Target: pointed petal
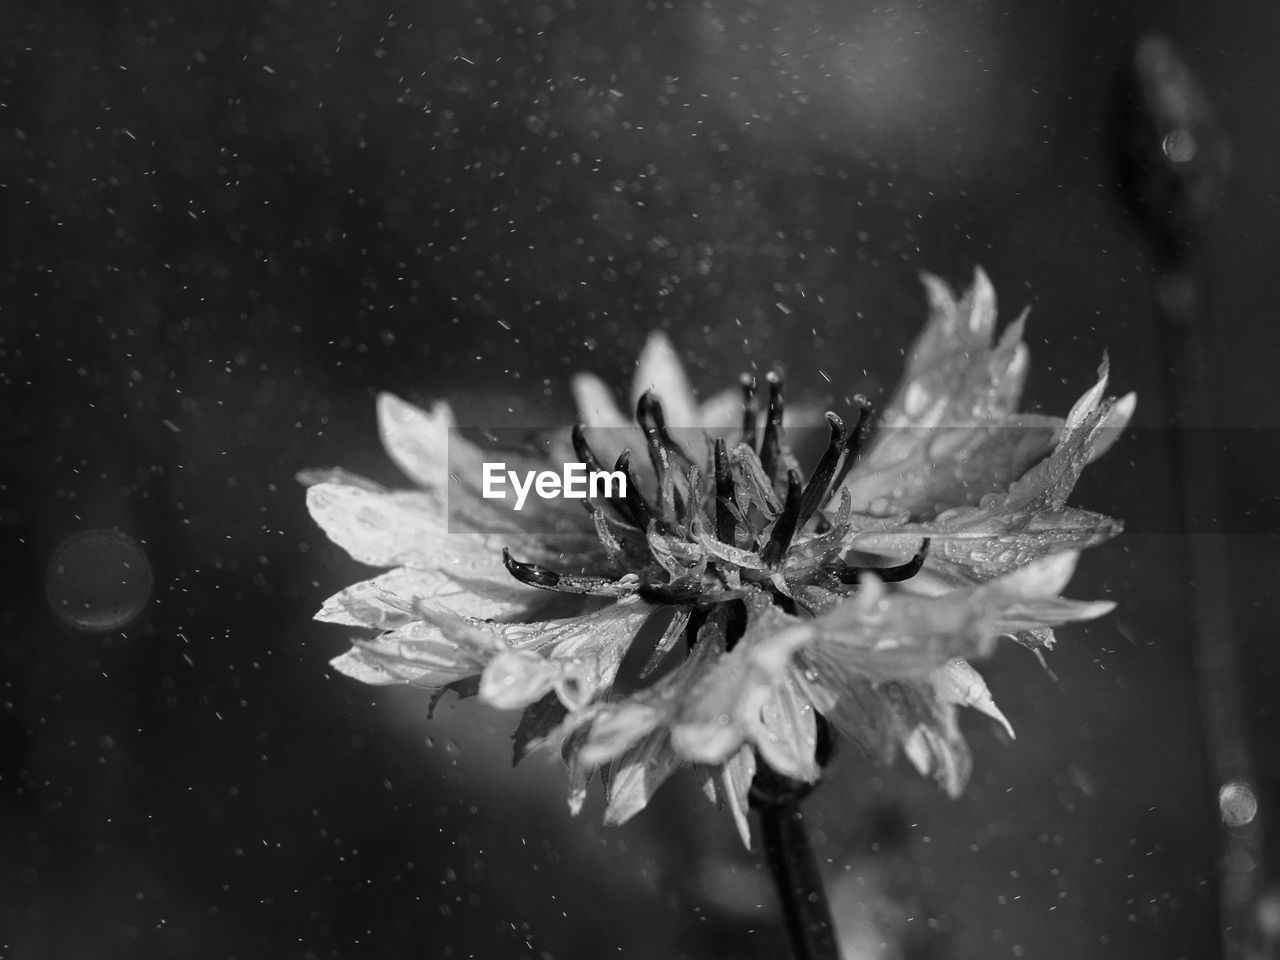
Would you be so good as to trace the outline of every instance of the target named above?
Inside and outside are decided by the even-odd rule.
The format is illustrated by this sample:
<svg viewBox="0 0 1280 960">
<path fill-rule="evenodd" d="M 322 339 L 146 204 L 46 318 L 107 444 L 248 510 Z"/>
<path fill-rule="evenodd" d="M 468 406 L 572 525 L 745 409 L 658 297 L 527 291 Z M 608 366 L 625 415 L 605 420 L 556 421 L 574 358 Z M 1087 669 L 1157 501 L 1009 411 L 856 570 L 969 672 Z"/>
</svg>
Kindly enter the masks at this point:
<svg viewBox="0 0 1280 960">
<path fill-rule="evenodd" d="M 882 691 L 897 718 L 904 754 L 922 775 L 933 778 L 953 799 L 961 794 L 968 782 L 972 766 L 971 753 L 957 726 L 954 706 L 939 699 L 929 683 L 886 684 Z"/>
<path fill-rule="evenodd" d="M 610 824 L 623 824 L 646 807 L 654 792 L 680 767 L 682 761 L 669 746 L 666 731 L 655 731 L 629 749 L 613 767 L 604 822 Z"/>
<path fill-rule="evenodd" d="M 660 665 L 671 650 L 683 637 L 691 616 L 692 607 L 680 607 L 676 610 L 640 674 L 642 680 L 647 679 Z"/>
<path fill-rule="evenodd" d="M 399 567 L 370 580 L 358 582 L 327 599 L 315 619 L 325 622 L 382 629 L 390 629 L 419 618 L 414 602 L 423 602 L 454 614 L 482 619 L 503 619 L 530 614 L 544 604 L 546 594 L 517 582 L 501 568 L 501 557 L 488 552 L 483 558 L 492 562 L 478 564 L 482 575 L 473 567 L 471 577 L 463 578 L 445 570 Z"/>
<path fill-rule="evenodd" d="M 875 682 L 925 676 L 953 657 L 978 657 L 986 655 L 993 645 L 995 633 L 992 626 L 994 612 L 976 590 L 957 590 L 931 598 L 896 592 L 874 602 L 859 594 L 838 604 L 812 622 L 816 636 L 811 648 L 846 674 L 860 676 Z"/>
<path fill-rule="evenodd" d="M 1092 463 L 1109 450 L 1116 442 L 1132 418 L 1136 408 L 1137 397 L 1135 393 L 1130 392 L 1114 402 L 1111 410 L 1099 428 L 1097 441 L 1088 456 L 1088 462 Z"/>
<path fill-rule="evenodd" d="M 884 513 L 887 506 L 920 517 L 932 516 L 945 506 L 979 502 L 984 495 L 1004 488 L 1050 450 L 1059 423 L 1048 418 L 1014 416 L 1029 365 L 1027 348 L 1022 341 L 1025 313 L 1012 323 L 993 345 L 997 298 L 986 274 L 977 270 L 972 288 L 958 301 L 945 283 L 930 275 L 924 278 L 931 309 L 929 321 L 911 350 L 901 386 L 886 409 L 873 442 L 846 481 L 856 509 Z"/>
<path fill-rule="evenodd" d="M 963 660 L 955 659 L 942 666 L 931 679 L 940 699 L 945 703 L 971 707 L 1000 723 L 1012 739 L 1017 737 L 1007 718 L 996 705 L 984 679 L 973 667 Z"/>
<path fill-rule="evenodd" d="M 449 406 L 442 402 L 435 404 L 429 413 L 389 393 L 380 393 L 377 399 L 377 414 L 380 436 L 388 454 L 410 479 L 443 498 L 448 488 L 450 467 L 450 431 L 456 424 Z"/>
<path fill-rule="evenodd" d="M 740 837 L 746 849 L 751 849 L 751 837 L 749 815 L 749 791 L 756 772 L 756 762 L 754 749 L 744 746 L 725 763 L 721 775 L 725 797 Z"/>
<path fill-rule="evenodd" d="M 436 627 L 420 622 L 414 622 L 375 638 L 354 640 L 351 650 L 332 661 L 333 666 L 346 675 L 366 683 L 381 685 L 397 683 L 406 683 L 434 689 L 479 673 L 483 663 L 470 652 L 442 635 Z"/>
<path fill-rule="evenodd" d="M 609 431 L 625 428 L 633 425 L 633 420 L 619 409 L 614 399 L 612 391 L 605 382 L 598 377 L 590 374 L 579 374 L 572 379 L 571 387 L 579 418 L 587 428 Z"/>
<path fill-rule="evenodd" d="M 554 693 L 549 693 L 526 708 L 513 734 L 513 765 L 517 764 L 533 750 L 541 746 L 550 744 L 554 739 L 555 732 L 565 720 L 568 711 Z"/>
<path fill-rule="evenodd" d="M 582 760 L 588 764 L 600 765 L 617 757 L 654 731 L 664 720 L 663 712 L 658 706 L 638 700 L 620 702 L 603 710 L 591 724 L 581 751 Z"/>
<path fill-rule="evenodd" d="M 669 339 L 660 331 L 651 333 L 641 353 L 633 382 L 631 401 L 633 410 L 644 391 L 652 389 L 662 402 L 668 425 L 673 428 L 698 427 L 698 406 L 679 357 Z"/>
<path fill-rule="evenodd" d="M 774 689 L 785 682 L 793 653 L 810 636 L 810 628 L 797 618 L 781 611 L 760 593 L 748 599 L 748 623 L 746 631 L 733 650 L 722 655 L 701 672 L 700 678 L 692 685 L 672 729 L 672 745 L 678 753 L 690 761 L 712 764 L 720 763 L 736 751 L 748 737 L 756 738 L 764 750 L 783 743 L 766 736 L 771 733 L 786 734 L 798 757 L 803 751 L 803 719 L 795 718 L 796 727 L 785 726 L 793 719 L 788 715 L 774 721 L 780 725 L 769 732 L 763 725 L 763 712 L 774 696 Z M 791 702 L 784 704 L 784 713 L 792 708 Z M 761 743 L 766 738 L 772 739 L 768 746 Z M 797 758 L 796 769 L 804 768 Z"/>
<path fill-rule="evenodd" d="M 811 783 L 816 781 L 821 773 L 815 758 L 817 740 L 816 719 L 813 707 L 800 689 L 792 673 L 793 667 L 782 683 L 774 687 L 771 695 L 762 708 L 759 727 L 753 739 L 763 759 L 776 771 L 792 778 Z"/>
</svg>

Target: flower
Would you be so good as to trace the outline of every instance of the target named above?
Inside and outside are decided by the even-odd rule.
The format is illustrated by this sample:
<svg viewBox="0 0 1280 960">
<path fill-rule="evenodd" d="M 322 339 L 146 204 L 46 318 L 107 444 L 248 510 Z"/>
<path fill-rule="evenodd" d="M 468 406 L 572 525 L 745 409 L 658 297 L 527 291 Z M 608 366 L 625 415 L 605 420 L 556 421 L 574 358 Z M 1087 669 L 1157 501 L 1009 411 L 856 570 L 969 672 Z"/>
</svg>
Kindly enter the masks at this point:
<svg viewBox="0 0 1280 960">
<path fill-rule="evenodd" d="M 608 767 L 606 821 L 620 823 L 635 815 L 676 768 L 691 763 L 710 798 L 730 808 L 746 844 L 748 791 L 759 763 L 794 781 L 813 783 L 820 775 L 819 733 L 828 724 L 886 763 L 900 750 L 918 770 L 958 796 L 970 775 L 970 754 L 957 725 L 956 706 L 971 706 L 1014 733 L 970 659 L 983 658 L 1004 635 L 1038 651 L 1053 646 L 1053 626 L 1103 616 L 1114 604 L 1061 598 L 1081 550 L 1118 534 L 1120 523 L 1064 503 L 1084 466 L 1110 446 L 1133 412 L 1134 396 L 1106 400 L 1107 365 L 1064 420 L 1016 412 L 1028 364 L 1021 316 L 995 337 L 996 302 L 991 283 L 980 270 L 963 297 L 927 275 L 930 318 L 908 358 L 904 381 L 872 432 L 871 405 L 860 397 L 854 426 L 827 412 L 829 444 L 806 477 L 786 438 L 782 379 L 771 373 L 760 398 L 751 379 L 699 406 L 669 341 L 655 333 L 640 357 L 633 394 L 635 422 L 618 411 L 609 387 L 593 375 L 578 376 L 572 385 L 581 417 L 568 444 L 552 445 L 541 467 L 574 458 L 596 469 L 607 445 L 628 480 L 626 493 L 577 504 L 543 500 L 524 513 L 501 512 L 480 490 L 482 450 L 448 431 L 455 423 L 446 403 L 421 410 L 385 393 L 377 403 L 382 441 L 416 488 L 392 491 L 341 471 L 306 475 L 310 513 L 330 538 L 361 562 L 391 570 L 330 597 L 316 619 L 375 631 L 332 662 L 341 673 L 370 684 L 402 683 L 478 697 L 493 707 L 525 711 L 516 731 L 516 760 L 537 745 L 560 749 L 569 767 L 571 809 L 580 810 L 593 769 Z M 638 690 L 616 686 L 622 660 L 646 625 L 658 636 Z"/>
</svg>

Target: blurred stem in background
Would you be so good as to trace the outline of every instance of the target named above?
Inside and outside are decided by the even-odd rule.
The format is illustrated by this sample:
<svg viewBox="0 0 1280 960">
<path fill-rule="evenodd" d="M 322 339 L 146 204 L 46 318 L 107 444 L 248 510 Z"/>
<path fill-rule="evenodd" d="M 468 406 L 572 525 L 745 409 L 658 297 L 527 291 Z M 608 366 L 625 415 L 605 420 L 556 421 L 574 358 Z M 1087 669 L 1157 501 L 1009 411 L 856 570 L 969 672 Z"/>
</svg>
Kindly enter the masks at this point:
<svg viewBox="0 0 1280 960">
<path fill-rule="evenodd" d="M 1112 135 L 1119 184 L 1132 213 L 1143 222 L 1159 260 L 1153 290 L 1172 421 L 1172 435 L 1188 540 L 1193 636 L 1203 726 L 1222 819 L 1218 868 L 1222 956 L 1227 960 L 1251 960 L 1262 956 L 1257 916 L 1259 882 L 1264 874 L 1256 782 L 1242 709 L 1244 700 L 1230 590 L 1229 555 L 1224 535 L 1216 530 L 1224 504 L 1221 466 L 1213 428 L 1217 426 L 1208 376 L 1207 336 L 1211 330 L 1202 253 L 1227 180 L 1230 158 L 1229 145 L 1206 95 L 1169 40 L 1149 35 L 1137 43 L 1118 90 Z"/>
</svg>

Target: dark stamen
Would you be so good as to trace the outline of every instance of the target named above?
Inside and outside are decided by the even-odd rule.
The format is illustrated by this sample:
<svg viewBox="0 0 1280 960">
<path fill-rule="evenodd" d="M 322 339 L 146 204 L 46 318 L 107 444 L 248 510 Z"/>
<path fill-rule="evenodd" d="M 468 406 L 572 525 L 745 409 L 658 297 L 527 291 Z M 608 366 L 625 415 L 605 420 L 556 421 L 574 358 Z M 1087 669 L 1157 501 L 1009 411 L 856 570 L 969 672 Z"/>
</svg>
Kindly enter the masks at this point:
<svg viewBox="0 0 1280 960">
<path fill-rule="evenodd" d="M 509 573 L 519 581 L 528 585 L 555 590 L 560 581 L 560 574 L 535 564 L 521 562 L 514 559 L 511 555 L 509 549 L 503 547 L 503 562 Z"/>
<path fill-rule="evenodd" d="M 638 593 L 644 599 L 652 603 L 678 605 L 685 605 L 695 603 L 703 597 L 702 585 L 697 582 L 676 584 L 655 582 L 647 576 L 642 576 Z"/>
<path fill-rule="evenodd" d="M 834 491 L 839 489 L 856 460 L 872 427 L 873 404 L 862 395 L 856 395 L 853 400 L 859 407 L 859 414 L 855 426 L 847 437 L 844 459 L 830 489 Z"/>
<path fill-rule="evenodd" d="M 601 596 L 619 596 L 629 591 L 631 587 L 624 587 L 617 582 L 606 578 L 590 577 L 568 574 L 561 574 L 539 565 L 515 560 L 511 555 L 509 549 L 504 547 L 503 552 L 503 562 L 508 572 L 520 582 L 530 586 L 563 592 Z"/>
<path fill-rule="evenodd" d="M 687 467 L 693 465 L 693 461 L 675 439 L 671 436 L 660 399 L 652 390 L 646 390 L 637 403 L 636 420 L 644 431 L 649 447 L 650 455 L 657 471 L 656 451 L 660 448 L 667 450 L 668 456 L 679 460 Z"/>
<path fill-rule="evenodd" d="M 834 571 L 843 584 L 856 584 L 860 582 L 862 572 L 871 572 L 884 582 L 901 582 L 915 576 L 922 568 L 928 553 L 931 541 L 926 537 L 922 542 L 919 551 L 907 562 L 899 565 L 880 568 L 859 568 L 841 563 Z"/>
<path fill-rule="evenodd" d="M 626 502 L 635 523 L 646 534 L 652 522 L 657 522 L 660 530 L 665 530 L 667 525 L 657 515 L 640 490 L 639 483 L 631 464 L 631 451 L 627 448 L 618 459 L 614 470 L 623 472 L 626 480 Z"/>
<path fill-rule="evenodd" d="M 782 378 L 776 371 L 770 371 L 766 378 L 769 385 L 769 394 L 767 420 L 759 452 L 764 472 L 771 481 L 775 479 L 775 473 L 779 460 L 781 449 L 781 430 L 784 407 Z"/>
<path fill-rule="evenodd" d="M 585 425 L 581 422 L 576 422 L 572 430 L 572 442 L 576 455 L 587 467 L 590 472 L 603 472 L 603 466 L 588 443 L 585 433 Z"/>
<path fill-rule="evenodd" d="M 668 463 L 667 458 L 662 457 L 663 443 L 662 435 L 664 423 L 664 417 L 660 401 L 652 390 L 646 390 L 638 400 L 636 412 L 636 420 L 645 435 L 650 459 L 661 485 Z"/>
<path fill-rule="evenodd" d="M 736 547 L 736 522 L 729 507 L 734 495 L 734 484 L 728 461 L 725 441 L 717 437 L 714 448 L 714 459 L 716 498 L 716 537 L 721 542 Z"/>
<path fill-rule="evenodd" d="M 825 499 L 831 480 L 835 473 L 846 441 L 846 432 L 842 419 L 832 411 L 825 414 L 830 430 L 830 438 L 828 447 L 810 477 L 802 495 L 797 525 L 797 530 L 802 530 L 810 518 Z"/>
<path fill-rule="evenodd" d="M 740 378 L 743 397 L 743 408 L 742 441 L 749 445 L 752 449 L 756 449 L 757 437 L 757 414 L 755 406 L 756 380 L 754 376 L 748 373 L 743 373 Z"/>
<path fill-rule="evenodd" d="M 574 424 L 572 432 L 572 441 L 575 453 L 581 463 L 585 464 L 590 473 L 601 473 L 605 472 L 602 464 L 590 446 L 585 435 L 585 425 L 580 422 Z M 632 515 L 625 500 L 620 496 L 607 497 L 608 501 L 621 518 L 630 523 L 634 523 L 635 519 Z"/>
<path fill-rule="evenodd" d="M 772 529 L 770 537 L 760 557 L 766 565 L 772 566 L 777 564 L 785 554 L 795 533 L 802 500 L 800 475 L 795 471 L 789 471 L 787 491 L 783 508 Z"/>
</svg>

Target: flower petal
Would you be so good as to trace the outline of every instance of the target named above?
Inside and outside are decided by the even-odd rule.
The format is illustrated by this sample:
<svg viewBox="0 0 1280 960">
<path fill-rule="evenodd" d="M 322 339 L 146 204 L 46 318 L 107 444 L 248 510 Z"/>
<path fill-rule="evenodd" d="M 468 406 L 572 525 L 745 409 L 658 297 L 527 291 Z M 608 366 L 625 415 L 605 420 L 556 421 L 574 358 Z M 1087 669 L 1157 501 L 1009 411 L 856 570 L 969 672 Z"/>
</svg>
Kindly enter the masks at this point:
<svg viewBox="0 0 1280 960">
<path fill-rule="evenodd" d="M 578 417 L 587 428 L 608 431 L 620 430 L 635 426 L 633 419 L 622 412 L 615 402 L 612 390 L 601 378 L 591 374 L 579 374 L 574 377 L 571 383 L 571 387 L 578 413 Z"/>
<path fill-rule="evenodd" d="M 648 338 L 639 358 L 631 392 L 631 402 L 633 410 L 646 390 L 653 390 L 662 403 L 668 425 L 673 428 L 698 427 L 698 405 L 678 355 L 670 341 L 664 333 L 655 330 Z"/>
<path fill-rule="evenodd" d="M 742 842 L 748 850 L 751 846 L 750 823 L 748 815 L 749 805 L 749 792 L 757 767 L 754 750 L 748 747 L 744 747 L 725 763 L 722 774 L 722 781 L 725 791 L 726 799 Z"/>
<path fill-rule="evenodd" d="M 945 703 L 971 707 L 999 722 L 1012 739 L 1017 737 L 1006 716 L 996 705 L 981 674 L 964 660 L 954 659 L 938 669 L 931 679 L 939 698 Z"/>
<path fill-rule="evenodd" d="M 629 749 L 614 765 L 608 789 L 608 798 L 604 818 L 605 823 L 619 825 L 628 821 L 646 806 L 654 793 L 682 764 L 681 758 L 670 748 L 667 731 L 659 730 L 649 734 Z"/>
<path fill-rule="evenodd" d="M 427 412 L 390 393 L 380 393 L 377 398 L 377 415 L 380 437 L 389 456 L 414 482 L 444 499 L 448 488 L 450 469 L 450 431 L 457 426 L 448 403 L 438 402 Z"/>
<path fill-rule="evenodd" d="M 559 698 L 553 693 L 549 693 L 525 709 L 513 735 L 513 765 L 517 764 L 535 748 L 549 744 L 555 740 L 555 733 L 564 721 L 568 712 Z"/>
<path fill-rule="evenodd" d="M 417 601 L 455 614 L 482 619 L 507 619 L 518 616 L 530 616 L 546 606 L 551 595 L 519 583 L 502 568 L 500 556 L 494 563 L 481 566 L 482 575 L 463 578 L 444 570 L 399 567 L 370 580 L 357 582 L 327 599 L 315 619 L 325 622 L 382 629 L 390 629 L 421 618 L 414 608 Z"/>
<path fill-rule="evenodd" d="M 402 492 L 380 493 L 349 485 L 324 483 L 308 488 L 306 502 L 312 517 L 330 538 L 358 561 L 376 566 L 393 566 L 416 563 L 424 567 L 443 566 L 459 550 L 477 543 L 468 536 L 450 537 L 447 533 L 443 502 L 427 492 Z"/>
<path fill-rule="evenodd" d="M 704 790 L 719 807 L 728 806 L 740 838 L 746 850 L 751 848 L 751 838 L 749 814 L 749 793 L 757 767 L 755 750 L 750 746 L 743 746 L 719 768 L 700 768 L 704 777 Z"/>
<path fill-rule="evenodd" d="M 816 717 L 813 706 L 803 693 L 790 670 L 784 680 L 772 689 L 772 696 L 764 704 L 760 718 L 760 726 L 753 739 L 763 759 L 776 771 L 794 779 L 812 783 L 818 779 L 820 771 L 815 758 L 817 739 Z"/>
<path fill-rule="evenodd" d="M 745 632 L 732 651 L 722 654 L 702 672 L 702 676 L 691 686 L 672 729 L 672 745 L 680 755 L 694 762 L 718 764 L 737 751 L 745 740 L 771 741 L 763 747 L 785 749 L 781 738 L 784 734 L 797 756 L 802 752 L 803 729 L 800 720 L 789 716 L 790 702 L 782 705 L 782 715 L 775 714 L 774 728 L 765 728 L 762 713 L 773 698 L 775 686 L 784 684 L 794 651 L 811 633 L 806 623 L 780 610 L 762 592 L 748 596 L 748 622 Z M 795 769 L 803 769 L 803 762 L 796 760 Z"/>
<path fill-rule="evenodd" d="M 514 709 L 527 707 L 554 689 L 562 673 L 559 665 L 540 656 L 526 651 L 507 650 L 496 654 L 485 667 L 480 680 L 479 697 L 497 709 Z"/>
<path fill-rule="evenodd" d="M 812 622 L 814 639 L 811 645 L 814 655 L 844 674 L 857 675 L 876 682 L 913 677 L 923 678 L 953 657 L 985 656 L 993 646 L 996 632 L 993 626 L 994 611 L 977 590 L 957 590 L 937 596 L 921 596 L 898 592 L 877 596 L 865 588 L 875 581 L 869 578 L 859 594 L 834 606 Z"/>
<path fill-rule="evenodd" d="M 971 754 L 957 724 L 954 706 L 940 700 L 929 684 L 903 683 L 885 685 L 884 693 L 897 719 L 904 754 L 922 775 L 932 777 L 953 798 L 960 796 L 968 782 L 972 767 Z"/>
<path fill-rule="evenodd" d="M 437 627 L 419 621 L 383 634 L 376 638 L 354 640 L 352 649 L 331 661 L 333 667 L 346 675 L 363 682 L 376 685 L 409 684 L 436 689 L 479 672 L 483 664 L 473 653 L 445 637 Z"/>
</svg>

